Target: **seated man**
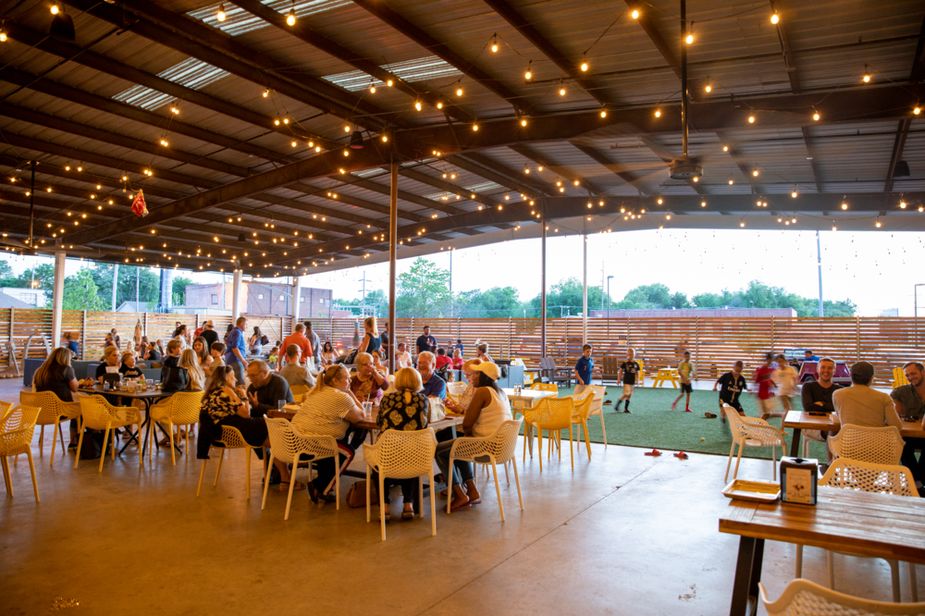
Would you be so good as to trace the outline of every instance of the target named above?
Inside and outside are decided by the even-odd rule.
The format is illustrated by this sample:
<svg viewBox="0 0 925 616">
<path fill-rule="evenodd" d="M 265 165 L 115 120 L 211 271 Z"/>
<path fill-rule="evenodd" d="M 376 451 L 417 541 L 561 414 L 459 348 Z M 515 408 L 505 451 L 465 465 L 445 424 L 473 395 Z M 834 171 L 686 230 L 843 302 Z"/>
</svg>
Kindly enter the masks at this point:
<svg viewBox="0 0 925 616">
<path fill-rule="evenodd" d="M 434 371 L 436 359 L 434 354 L 428 351 L 418 354 L 418 369 L 422 378 L 424 395 L 428 397 L 438 397 L 441 399 L 446 399 L 446 382 Z"/>
<path fill-rule="evenodd" d="M 290 387 L 297 385 L 304 385 L 312 388 L 315 384 L 315 379 L 310 372 L 307 365 L 301 365 L 301 348 L 295 344 L 291 344 L 286 348 L 285 359 L 285 363 L 278 373 L 287 381 Z"/>
<path fill-rule="evenodd" d="M 889 425 L 901 428 L 901 422 L 894 408 L 890 396 L 875 390 L 870 386 L 874 376 L 874 367 L 868 362 L 863 361 L 854 363 L 851 367 L 851 379 L 852 383 L 850 387 L 837 390 L 832 395 L 833 405 L 842 426 L 849 424 L 862 426 L 877 427 Z"/>
<path fill-rule="evenodd" d="M 251 417 L 264 417 L 269 410 L 278 408 L 279 401 L 291 404 L 294 400 L 288 383 L 280 374 L 271 373 L 268 365 L 264 360 L 255 359 L 249 362 L 246 370 L 250 384 L 247 390 L 247 397 L 251 407 L 250 411 Z"/>
<path fill-rule="evenodd" d="M 841 387 L 833 381 L 835 369 L 835 361 L 827 357 L 819 360 L 817 370 L 817 380 L 804 383 L 802 387 L 801 398 L 803 411 L 814 413 L 824 412 L 834 414 L 833 393 Z M 803 432 L 803 437 L 824 442 L 828 435 L 827 431 L 807 430 Z M 831 451 L 828 458 L 831 459 Z"/>
<path fill-rule="evenodd" d="M 925 423 L 925 366 L 919 362 L 908 362 L 902 367 L 909 384 L 898 387 L 892 391 L 891 396 L 896 412 L 901 419 L 910 420 Z M 925 439 L 920 439 L 905 437 L 905 444 L 901 460 L 902 465 L 908 467 L 918 481 L 925 482 Z M 922 450 L 920 457 L 916 459 L 915 450 Z"/>
</svg>

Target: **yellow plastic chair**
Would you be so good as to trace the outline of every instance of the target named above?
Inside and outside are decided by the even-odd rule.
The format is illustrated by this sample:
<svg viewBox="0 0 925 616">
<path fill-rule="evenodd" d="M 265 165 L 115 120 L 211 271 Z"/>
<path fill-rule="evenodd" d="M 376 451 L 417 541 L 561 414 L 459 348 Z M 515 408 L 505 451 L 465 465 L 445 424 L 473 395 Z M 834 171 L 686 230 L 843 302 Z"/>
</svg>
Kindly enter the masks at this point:
<svg viewBox="0 0 925 616">
<path fill-rule="evenodd" d="M 9 411 L 13 408 L 13 403 L 0 400 L 0 422 L 4 419 Z"/>
<path fill-rule="evenodd" d="M 78 441 L 77 452 L 74 468 L 79 467 L 80 453 L 86 429 L 103 430 L 104 436 L 98 472 L 102 472 L 107 446 L 110 440 L 110 435 L 114 429 L 127 427 L 134 424 L 142 424 L 141 413 L 135 407 L 117 407 L 110 404 L 101 395 L 92 395 L 90 396 L 80 396 L 80 402 L 82 417 L 82 427 Z M 115 437 L 113 433 L 111 458 L 115 459 Z M 138 447 L 139 464 L 142 460 L 142 448 Z"/>
<path fill-rule="evenodd" d="M 215 477 L 212 486 L 216 486 L 221 472 L 225 451 L 229 449 L 243 449 L 245 453 L 246 472 L 245 477 L 246 498 L 250 498 L 251 491 L 250 487 L 251 467 L 251 450 L 256 450 L 262 447 L 248 444 L 239 430 L 230 426 L 222 426 L 221 438 L 215 440 L 210 446 L 209 453 L 214 449 L 218 449 L 220 454 Z M 197 487 L 196 496 L 199 497 L 208 458 L 202 460 Z"/>
<path fill-rule="evenodd" d="M 587 422 L 591 412 L 595 397 L 593 391 L 586 390 L 580 394 L 569 396 L 573 399 L 574 409 L 571 421 L 573 426 L 578 426 L 578 448 L 580 452 L 580 442 L 583 434 L 589 461 L 591 458 L 591 448 L 589 439 Z"/>
<path fill-rule="evenodd" d="M 562 430 L 568 430 L 569 438 L 570 459 L 572 470 L 574 470 L 573 433 L 571 420 L 574 414 L 574 400 L 569 397 L 559 398 L 547 397 L 542 399 L 536 408 L 531 410 L 525 410 L 524 417 L 525 424 L 529 424 L 537 430 L 537 443 L 540 472 L 542 472 L 542 444 L 543 430 L 547 430 L 551 441 L 547 455 L 551 457 L 552 442 L 560 442 Z M 559 447 L 559 455 L 561 460 L 561 447 Z"/>
<path fill-rule="evenodd" d="M 530 389 L 538 391 L 547 391 L 554 392 L 558 394 L 558 385 L 555 383 L 546 383 L 535 381 L 531 384 Z"/>
<path fill-rule="evenodd" d="M 74 419 L 78 419 L 78 433 L 80 429 L 81 408 L 79 402 L 65 402 L 59 399 L 55 393 L 49 391 L 43 392 L 31 392 L 21 391 L 20 396 L 20 403 L 25 406 L 33 406 L 41 409 L 35 425 L 41 426 L 39 443 L 40 455 L 43 449 L 44 426 L 49 425 L 54 426 L 52 434 L 52 448 L 49 465 L 53 466 L 56 443 L 55 436 L 55 430 L 60 438 L 63 453 L 66 457 L 66 451 L 61 423 Z"/>
<path fill-rule="evenodd" d="M 21 406 L 7 412 L 0 426 L 0 464 L 2 468 L 6 490 L 9 497 L 13 498 L 13 485 L 7 457 L 24 454 L 28 457 L 35 501 L 40 502 L 31 445 L 34 434 L 35 423 L 40 411 L 38 407 Z"/>
<path fill-rule="evenodd" d="M 174 426 L 186 426 L 185 437 L 186 449 L 189 453 L 189 433 L 198 422 L 203 393 L 202 391 L 190 392 L 175 392 L 161 404 L 155 405 L 151 408 L 149 421 L 157 421 L 167 432 L 169 437 L 172 465 L 176 464 L 176 451 L 174 439 Z M 149 458 L 152 454 L 152 443 L 147 443 Z M 149 435 L 156 431 L 150 430 Z M 154 439 L 158 438 L 154 433 Z"/>
<path fill-rule="evenodd" d="M 261 511 L 265 508 L 273 459 L 293 466 L 290 480 L 284 520 L 288 520 L 296 479 L 296 473 L 300 460 L 304 455 L 309 461 L 309 481 L 311 481 L 311 463 L 327 458 L 333 458 L 335 466 L 335 485 L 336 507 L 339 511 L 340 497 L 340 468 L 338 462 L 339 449 L 334 436 L 302 435 L 295 431 L 288 420 L 283 418 L 266 418 L 270 445 L 270 451 L 265 474 Z"/>
<path fill-rule="evenodd" d="M 634 360 L 638 363 L 639 367 L 639 371 L 637 375 L 637 381 L 636 386 L 644 386 L 645 380 L 645 361 L 641 359 Z"/>
<path fill-rule="evenodd" d="M 902 367 L 894 367 L 892 373 L 893 375 L 892 388 L 896 388 L 901 386 L 909 384 L 909 382 L 905 375 Z"/>
<path fill-rule="evenodd" d="M 302 384 L 291 385 L 290 390 L 294 398 L 298 398 L 298 402 L 305 398 L 304 397 L 311 389 L 308 385 Z"/>
</svg>

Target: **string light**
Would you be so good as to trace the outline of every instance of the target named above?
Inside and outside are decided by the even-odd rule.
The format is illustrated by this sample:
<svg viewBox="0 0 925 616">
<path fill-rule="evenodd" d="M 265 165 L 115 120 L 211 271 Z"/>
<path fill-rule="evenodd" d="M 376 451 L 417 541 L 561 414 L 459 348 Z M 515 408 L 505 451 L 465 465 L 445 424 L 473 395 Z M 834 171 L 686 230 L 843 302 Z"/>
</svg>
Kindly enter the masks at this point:
<svg viewBox="0 0 925 616">
<path fill-rule="evenodd" d="M 270 94 L 270 90 L 268 89 L 264 89 L 262 92 L 261 96 L 264 98 L 268 98 Z"/>
<path fill-rule="evenodd" d="M 180 110 L 177 104 L 172 104 L 169 108 L 170 113 L 174 115 L 178 115 L 180 114 Z"/>
<path fill-rule="evenodd" d="M 478 122 L 473 122 L 472 127 L 471 127 L 473 132 L 478 132 L 480 128 Z"/>
<path fill-rule="evenodd" d="M 530 81 L 533 79 L 534 75 L 532 68 L 532 60 L 530 60 L 526 69 L 524 73 L 524 77 L 525 81 Z"/>
<path fill-rule="evenodd" d="M 907 207 L 907 203 L 904 199 L 900 199 L 899 204 L 898 204 L 900 209 L 906 209 Z"/>
<path fill-rule="evenodd" d="M 861 77 L 861 82 L 865 84 L 869 84 L 872 80 L 873 76 L 869 73 L 867 65 L 865 63 L 865 67 L 864 72 Z"/>
<path fill-rule="evenodd" d="M 579 65 L 579 67 L 580 71 L 584 73 L 589 71 L 590 67 L 589 61 L 587 59 L 583 59 Z"/>
<path fill-rule="evenodd" d="M 882 227 L 882 223 L 880 219 L 878 218 L 875 223 L 875 227 L 879 229 L 880 228 Z"/>
<path fill-rule="evenodd" d="M 286 24 L 291 27 L 292 27 L 296 24 L 297 18 L 295 13 L 294 0 L 289 12 L 286 17 Z"/>
<path fill-rule="evenodd" d="M 558 90 L 558 94 L 561 98 L 562 97 L 566 96 L 567 92 L 567 90 L 564 84 L 560 84 L 560 86 Z"/>
<path fill-rule="evenodd" d="M 498 54 L 500 47 L 498 41 L 497 34 L 493 34 L 490 44 L 489 48 L 492 54 Z"/>
<path fill-rule="evenodd" d="M 394 79 L 390 78 L 388 78 L 386 82 L 386 86 L 390 88 L 394 86 Z"/>
<path fill-rule="evenodd" d="M 441 110 L 444 108 L 444 104 L 443 101 L 438 100 L 435 104 L 436 109 Z"/>
<path fill-rule="evenodd" d="M 799 194 L 796 188 L 794 188 L 791 192 L 790 194 L 791 198 L 795 199 L 798 198 Z"/>
<path fill-rule="evenodd" d="M 369 90 L 371 94 L 375 94 L 377 92 L 377 88 L 375 84 L 373 83 L 371 83 L 369 87 Z"/>
<path fill-rule="evenodd" d="M 50 7 L 50 13 L 53 15 L 58 15 L 60 12 L 60 7 L 57 2 L 53 2 Z"/>
<path fill-rule="evenodd" d="M 661 117 L 662 115 L 662 111 L 660 110 L 662 109 L 656 108 L 653 113 L 654 117 L 657 119 Z"/>
<path fill-rule="evenodd" d="M 224 22 L 227 17 L 224 7 L 224 3 L 222 2 L 219 7 L 216 14 L 216 20 L 219 22 Z"/>
<path fill-rule="evenodd" d="M 848 209 L 850 207 L 849 206 L 846 200 L 843 198 L 842 202 L 840 203 L 840 207 L 843 211 Z"/>
<path fill-rule="evenodd" d="M 706 94 L 708 94 L 712 93 L 713 89 L 713 85 L 710 83 L 706 83 L 708 84 L 705 84 L 703 89 Z"/>
<path fill-rule="evenodd" d="M 753 169 L 752 171 L 752 175 L 753 177 L 757 177 L 760 175 L 760 171 L 757 169 Z"/>
<path fill-rule="evenodd" d="M 747 118 L 747 122 L 750 124 L 755 124 L 756 120 L 756 116 L 754 114 L 750 114 Z"/>
<path fill-rule="evenodd" d="M 165 138 L 167 137 L 161 137 L 159 140 L 159 144 L 163 147 L 169 147 L 169 141 Z"/>
<path fill-rule="evenodd" d="M 728 152 L 729 150 L 729 146 L 724 144 L 722 147 L 722 151 L 724 152 Z"/>
<path fill-rule="evenodd" d="M 7 42 L 8 38 L 8 34 L 6 30 L 5 23 L 6 22 L 0 22 L 0 43 L 3 43 Z"/>
<path fill-rule="evenodd" d="M 816 110 L 814 110 L 812 116 L 813 121 L 817 122 L 821 120 L 821 114 Z"/>
<path fill-rule="evenodd" d="M 771 14 L 770 19 L 770 23 L 773 25 L 777 25 L 780 23 L 781 19 L 779 13 L 776 11 Z"/>
<path fill-rule="evenodd" d="M 917 116 L 921 114 L 922 110 L 921 106 L 917 104 L 913 107 L 912 111 L 913 115 Z"/>
<path fill-rule="evenodd" d="M 637 8 L 633 8 L 630 12 L 630 16 L 632 20 L 637 21 L 640 19 L 641 15 L 641 11 Z"/>
<path fill-rule="evenodd" d="M 602 108 L 599 112 L 599 117 L 602 119 L 606 119 L 608 115 L 608 112 L 606 108 Z"/>
<path fill-rule="evenodd" d="M 695 38 L 694 33 L 690 32 L 685 36 L 684 40 L 685 44 L 689 45 L 689 46 L 693 44 L 695 42 Z"/>
<path fill-rule="evenodd" d="M 524 128 L 528 126 L 528 120 L 524 115 L 519 121 L 519 125 Z"/>
<path fill-rule="evenodd" d="M 461 84 L 462 83 L 458 84 L 455 90 L 455 95 L 458 97 L 462 97 L 464 93 L 464 90 Z"/>
</svg>

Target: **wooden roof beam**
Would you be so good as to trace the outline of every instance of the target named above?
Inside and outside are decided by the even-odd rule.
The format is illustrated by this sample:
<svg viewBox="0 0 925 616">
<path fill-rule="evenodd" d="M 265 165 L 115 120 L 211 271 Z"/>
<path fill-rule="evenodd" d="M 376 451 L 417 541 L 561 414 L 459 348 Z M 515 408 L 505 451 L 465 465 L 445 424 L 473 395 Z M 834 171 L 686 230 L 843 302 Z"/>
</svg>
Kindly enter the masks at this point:
<svg viewBox="0 0 925 616">
<path fill-rule="evenodd" d="M 650 189 L 642 180 L 642 178 L 624 168 L 620 163 L 610 160 L 605 154 L 593 147 L 576 142 L 573 140 L 569 143 L 584 154 L 616 175 L 626 183 L 634 187 L 642 193 L 648 193 Z"/>
<path fill-rule="evenodd" d="M 884 192 L 892 192 L 894 183 L 896 167 L 902 157 L 909 130 L 911 126 L 911 118 L 906 117 L 900 120 L 898 124 L 884 185 Z M 925 18 L 923 18 L 909 79 L 912 84 L 925 80 Z"/>
<path fill-rule="evenodd" d="M 583 187 L 596 195 L 605 195 L 607 190 L 597 185 L 593 181 L 581 178 L 579 174 L 565 166 L 553 163 L 542 154 L 530 146 L 523 144 L 513 144 L 507 147 L 537 164 L 542 165 L 563 177 L 563 183 L 572 184 L 574 180 L 579 179 Z"/>
</svg>

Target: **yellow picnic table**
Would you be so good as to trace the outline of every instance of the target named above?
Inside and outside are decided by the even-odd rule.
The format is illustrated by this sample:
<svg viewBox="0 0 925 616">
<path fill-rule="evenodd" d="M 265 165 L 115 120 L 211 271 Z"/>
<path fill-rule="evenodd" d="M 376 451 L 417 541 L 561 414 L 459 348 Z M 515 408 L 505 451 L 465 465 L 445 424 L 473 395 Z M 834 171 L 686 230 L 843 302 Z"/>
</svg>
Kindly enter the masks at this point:
<svg viewBox="0 0 925 616">
<path fill-rule="evenodd" d="M 676 368 L 666 367 L 668 368 L 659 368 L 654 378 L 652 387 L 660 387 L 663 383 L 670 382 L 673 388 L 678 388 L 679 378 L 678 372 Z"/>
</svg>

